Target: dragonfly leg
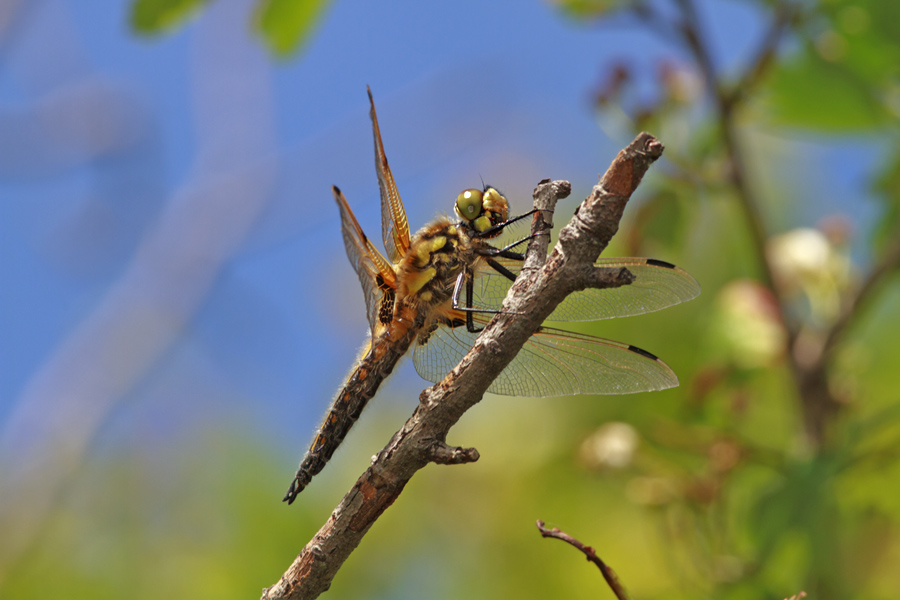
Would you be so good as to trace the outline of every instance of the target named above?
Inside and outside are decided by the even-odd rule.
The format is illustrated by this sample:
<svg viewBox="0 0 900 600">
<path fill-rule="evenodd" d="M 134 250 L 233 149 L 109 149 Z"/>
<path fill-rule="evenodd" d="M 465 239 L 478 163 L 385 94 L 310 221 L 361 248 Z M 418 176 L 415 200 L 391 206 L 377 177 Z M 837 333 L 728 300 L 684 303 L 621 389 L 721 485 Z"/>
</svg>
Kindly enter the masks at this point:
<svg viewBox="0 0 900 600">
<path fill-rule="evenodd" d="M 466 326 L 468 331 L 474 333 L 479 332 L 484 329 L 482 327 L 476 328 L 474 324 L 472 308 L 474 301 L 473 287 L 474 289 L 473 277 L 469 276 L 466 276 L 466 302 L 467 306 L 466 315 Z M 465 272 L 461 276 L 467 275 Z"/>
<path fill-rule="evenodd" d="M 549 232 L 538 232 L 531 234 L 508 245 L 502 248 L 495 248 L 491 246 L 477 249 L 478 254 L 484 256 L 501 256 L 505 258 L 509 258 L 515 260 L 524 260 L 524 254 L 510 250 L 536 237 L 541 236 L 549 235 Z"/>
<path fill-rule="evenodd" d="M 494 309 L 487 309 L 475 308 L 472 306 L 474 302 L 474 280 L 470 273 L 467 269 L 457 277 L 452 298 L 452 308 L 466 313 L 466 326 L 468 331 L 472 333 L 477 333 L 483 330 L 483 327 L 476 327 L 472 316 L 476 313 L 487 314 L 505 314 L 520 315 L 525 313 L 505 311 Z M 465 282 L 466 294 L 466 306 L 462 306 L 459 302 L 463 284 Z M 497 266 L 511 274 L 513 281 L 516 276 L 497 263 Z"/>
<path fill-rule="evenodd" d="M 493 226 L 482 232 L 477 233 L 475 237 L 489 237 L 506 227 L 514 223 L 541 211 L 538 209 L 532 209 L 532 210 L 512 218 Z"/>
<path fill-rule="evenodd" d="M 496 261 L 492 258 L 487 258 L 486 263 L 492 268 L 500 274 L 511 281 L 515 281 L 517 275 Z"/>
</svg>

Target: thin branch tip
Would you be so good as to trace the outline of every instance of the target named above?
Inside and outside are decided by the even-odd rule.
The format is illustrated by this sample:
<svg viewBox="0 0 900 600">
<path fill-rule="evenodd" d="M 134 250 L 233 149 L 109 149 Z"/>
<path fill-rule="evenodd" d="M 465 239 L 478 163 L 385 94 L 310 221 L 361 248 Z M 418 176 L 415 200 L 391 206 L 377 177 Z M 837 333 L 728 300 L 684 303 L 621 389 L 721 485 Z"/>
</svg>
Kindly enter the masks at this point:
<svg viewBox="0 0 900 600">
<path fill-rule="evenodd" d="M 665 147 L 663 143 L 657 138 L 648 132 L 642 132 L 636 137 L 635 141 L 640 148 L 638 151 L 653 159 L 657 159 L 663 154 Z"/>
<path fill-rule="evenodd" d="M 542 537 L 558 539 L 565 542 L 574 547 L 583 553 L 588 561 L 596 565 L 601 572 L 607 584 L 619 600 L 628 600 L 629 596 L 612 568 L 607 565 L 596 553 L 593 547 L 584 544 L 575 538 L 563 532 L 557 528 L 547 529 L 542 520 L 537 520 L 537 527 Z"/>
<path fill-rule="evenodd" d="M 538 270 L 546 261 L 550 238 L 550 232 L 554 226 L 552 220 L 558 200 L 565 198 L 571 193 L 571 186 L 570 182 L 563 180 L 552 181 L 544 178 L 533 190 L 533 210 L 535 214 L 532 223 L 532 238 L 525 252 L 526 256 L 522 268 L 523 272 Z"/>
<path fill-rule="evenodd" d="M 558 200 L 566 198 L 571 194 L 571 182 L 564 180 L 556 180 L 544 179 L 533 189 L 533 208 L 543 217 L 546 224 L 552 226 L 551 220 Z"/>
</svg>

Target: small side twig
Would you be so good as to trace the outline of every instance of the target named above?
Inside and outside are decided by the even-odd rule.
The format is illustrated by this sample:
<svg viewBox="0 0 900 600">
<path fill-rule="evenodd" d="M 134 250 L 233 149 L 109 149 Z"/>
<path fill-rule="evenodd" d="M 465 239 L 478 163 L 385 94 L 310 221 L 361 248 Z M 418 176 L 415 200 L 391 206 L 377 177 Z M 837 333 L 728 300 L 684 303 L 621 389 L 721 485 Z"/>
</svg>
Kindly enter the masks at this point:
<svg viewBox="0 0 900 600">
<path fill-rule="evenodd" d="M 475 462 L 481 457 L 476 448 L 470 448 L 454 447 L 442 442 L 437 441 L 429 448 L 428 452 L 430 460 L 436 464 L 451 465 Z"/>
<path fill-rule="evenodd" d="M 579 550 L 585 555 L 588 561 L 594 563 L 599 569 L 610 588 L 619 600 L 629 600 L 629 596 L 612 568 L 607 565 L 603 560 L 599 558 L 593 548 L 585 545 L 575 538 L 561 531 L 557 528 L 547 529 L 543 520 L 537 520 L 536 525 L 542 537 L 558 539 L 567 543 Z"/>
</svg>

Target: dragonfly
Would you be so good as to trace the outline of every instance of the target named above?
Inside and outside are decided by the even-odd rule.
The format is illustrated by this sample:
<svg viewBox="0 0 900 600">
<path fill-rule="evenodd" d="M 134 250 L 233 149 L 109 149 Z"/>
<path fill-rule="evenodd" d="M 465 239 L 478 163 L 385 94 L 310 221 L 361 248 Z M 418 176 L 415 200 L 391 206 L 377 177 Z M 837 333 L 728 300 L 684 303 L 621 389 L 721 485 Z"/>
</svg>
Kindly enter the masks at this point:
<svg viewBox="0 0 900 600">
<path fill-rule="evenodd" d="M 370 336 L 357 362 L 338 391 L 283 500 L 290 504 L 324 467 L 377 390 L 410 348 L 417 372 L 428 381 L 437 383 L 468 353 L 479 333 L 495 313 L 522 267 L 524 255 L 514 249 L 534 236 L 530 235 L 500 248 L 489 243 L 507 228 L 535 211 L 509 219 L 507 199 L 493 186 L 463 190 L 453 206 L 457 219 L 440 216 L 411 236 L 404 207 L 385 154 L 372 93 L 368 90 L 375 148 L 375 163 L 380 192 L 384 256 L 364 233 L 342 192 L 335 186 L 331 189 L 339 209 L 344 246 L 363 289 Z M 635 346 L 588 335 L 541 326 L 487 391 L 502 395 L 542 397 L 582 394 L 624 394 L 666 389 L 679 385 L 675 373 L 655 355 Z M 589 321 L 649 313 L 689 300 L 699 295 L 700 287 L 691 275 L 666 261 L 642 258 L 602 258 L 595 263 L 596 269 L 628 269 L 636 278 L 631 284 L 617 288 L 584 290 L 568 296 L 547 319 L 555 321 Z"/>
</svg>

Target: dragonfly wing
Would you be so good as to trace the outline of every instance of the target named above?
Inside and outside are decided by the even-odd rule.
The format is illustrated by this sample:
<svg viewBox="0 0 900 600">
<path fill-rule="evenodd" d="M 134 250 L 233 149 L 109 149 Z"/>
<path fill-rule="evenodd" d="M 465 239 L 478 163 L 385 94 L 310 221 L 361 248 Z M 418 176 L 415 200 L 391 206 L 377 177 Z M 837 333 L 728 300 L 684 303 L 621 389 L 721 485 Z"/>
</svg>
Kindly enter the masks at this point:
<svg viewBox="0 0 900 600">
<path fill-rule="evenodd" d="M 632 284 L 615 288 L 598 289 L 594 288 L 573 293 L 562 302 L 546 320 L 551 321 L 588 321 L 636 315 L 657 311 L 695 298 L 700 292 L 700 286 L 690 274 L 672 264 L 654 259 L 638 258 L 609 258 L 597 260 L 594 268 L 614 270 L 626 268 L 636 277 Z M 488 266 L 478 270 L 475 281 L 475 305 L 479 307 L 498 308 L 512 282 Z M 521 268 L 521 261 L 497 257 L 496 261 L 517 275 Z"/>
<path fill-rule="evenodd" d="M 364 233 L 350 208 L 344 195 L 337 187 L 333 187 L 333 192 L 340 211 L 342 232 L 348 257 L 359 278 L 363 291 L 367 309 L 367 319 L 374 335 L 390 321 L 393 310 L 393 305 L 396 286 L 396 275 L 392 266 L 381 254 Z"/>
<path fill-rule="evenodd" d="M 410 245 L 410 233 L 405 210 L 385 154 L 371 90 L 367 87 L 371 107 L 370 116 L 372 121 L 375 147 L 375 160 L 381 198 L 383 240 L 388 259 L 395 264 L 406 254 Z"/>
<path fill-rule="evenodd" d="M 542 327 L 526 344 L 488 389 L 491 393 L 514 396 L 545 397 L 582 394 L 625 394 L 666 389 L 679 385 L 677 377 L 667 365 L 655 356 L 634 346 L 586 335 Z M 455 327 L 439 326 L 426 336 L 421 336 L 413 354 L 414 363 L 419 374 L 426 380 L 438 382 L 462 359 L 472 346 L 478 334 L 469 332 L 462 326 Z"/>
</svg>

